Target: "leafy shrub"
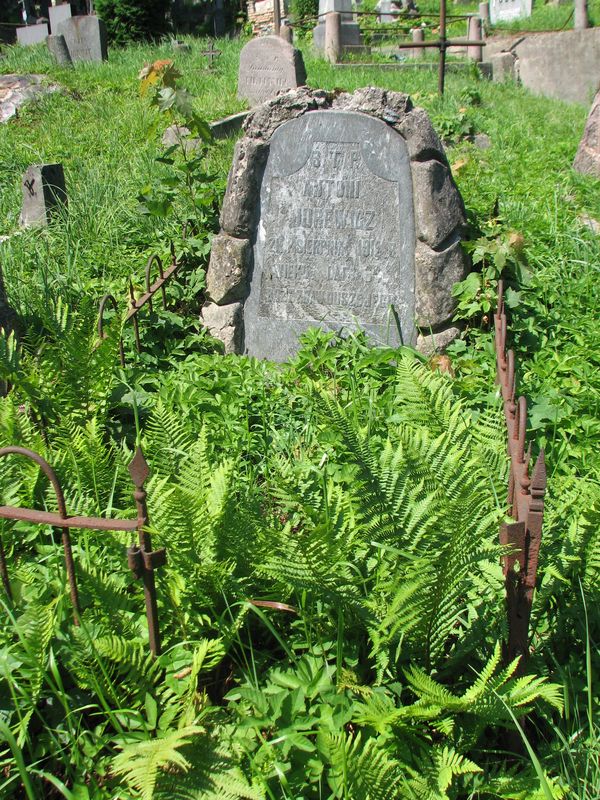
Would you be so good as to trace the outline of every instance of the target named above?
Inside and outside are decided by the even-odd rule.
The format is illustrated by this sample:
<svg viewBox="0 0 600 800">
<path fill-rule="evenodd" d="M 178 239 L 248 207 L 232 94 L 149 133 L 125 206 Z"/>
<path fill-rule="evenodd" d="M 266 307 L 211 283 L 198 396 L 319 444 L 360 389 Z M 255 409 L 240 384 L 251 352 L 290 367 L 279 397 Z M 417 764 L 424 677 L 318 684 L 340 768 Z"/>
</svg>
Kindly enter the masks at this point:
<svg viewBox="0 0 600 800">
<path fill-rule="evenodd" d="M 318 0 L 292 0 L 291 11 L 294 20 L 306 17 L 316 17 L 318 13 Z"/>
<path fill-rule="evenodd" d="M 115 44 L 125 44 L 129 42 L 148 40 L 158 37 L 166 32 L 168 26 L 166 17 L 170 4 L 169 0 L 97 0 L 95 5 L 98 16 L 105 22 L 110 40 Z"/>
</svg>

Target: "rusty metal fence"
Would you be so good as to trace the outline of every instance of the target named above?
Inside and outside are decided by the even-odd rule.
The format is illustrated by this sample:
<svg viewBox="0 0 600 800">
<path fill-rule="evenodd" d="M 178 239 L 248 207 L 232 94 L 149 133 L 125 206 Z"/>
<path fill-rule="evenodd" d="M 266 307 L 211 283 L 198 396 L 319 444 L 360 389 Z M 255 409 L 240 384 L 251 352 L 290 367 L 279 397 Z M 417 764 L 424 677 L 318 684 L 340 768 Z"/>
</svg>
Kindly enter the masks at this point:
<svg viewBox="0 0 600 800">
<path fill-rule="evenodd" d="M 512 349 L 506 350 L 507 336 L 507 319 L 504 301 L 504 283 L 499 281 L 497 309 L 494 316 L 497 380 L 502 394 L 507 432 L 507 446 L 510 463 L 508 491 L 508 504 L 513 522 L 503 523 L 500 530 L 500 543 L 511 549 L 503 559 L 503 571 L 505 579 L 508 625 L 508 639 L 505 645 L 504 658 L 509 661 L 520 655 L 519 671 L 523 671 L 529 650 L 529 625 L 537 573 L 539 551 L 541 542 L 544 502 L 547 480 L 544 451 L 541 450 L 530 474 L 531 444 L 526 445 L 527 403 L 523 396 L 516 398 L 516 374 L 515 355 Z"/>
<path fill-rule="evenodd" d="M 139 354 L 142 350 L 138 315 L 141 309 L 147 305 L 151 313 L 153 309 L 153 299 L 157 292 L 161 292 L 163 309 L 167 309 L 167 300 L 165 286 L 178 272 L 182 265 L 182 261 L 176 255 L 174 244 L 170 244 L 171 263 L 165 268 L 159 255 L 155 253 L 148 258 L 145 269 L 145 291 L 140 297 L 136 298 L 133 284 L 129 279 L 128 292 L 128 305 L 125 322 L 131 321 L 133 325 L 136 350 Z M 104 319 L 106 310 L 109 305 L 118 314 L 118 304 L 113 294 L 107 293 L 102 298 L 99 303 L 97 328 L 99 339 L 103 340 L 107 335 L 104 328 Z M 125 367 L 125 356 L 122 336 L 119 342 L 120 366 Z M 158 277 L 151 283 L 151 278 L 153 266 L 157 269 Z"/>
<path fill-rule="evenodd" d="M 22 447 L 10 446 L 0 449 L 0 458 L 15 455 L 24 457 L 36 462 L 53 487 L 59 512 L 51 512 L 12 506 L 0 506 L 0 518 L 15 521 L 23 521 L 39 525 L 50 525 L 54 529 L 61 532 L 67 578 L 75 625 L 79 626 L 81 609 L 70 533 L 71 529 L 89 529 L 97 531 L 111 531 L 137 533 L 137 543 L 132 542 L 127 551 L 127 562 L 136 579 L 143 581 L 150 650 L 156 657 L 160 652 L 160 632 L 154 571 L 166 563 L 166 552 L 164 548 L 152 550 L 151 536 L 147 529 L 148 515 L 144 485 L 149 475 L 149 468 L 139 446 L 128 468 L 134 488 L 133 495 L 136 504 L 137 518 L 132 520 L 68 515 L 63 492 L 56 473 L 46 460 L 33 451 Z M 12 593 L 4 551 L 0 541 L 0 573 L 6 593 L 11 599 Z"/>
<path fill-rule="evenodd" d="M 527 404 L 524 397 L 516 398 L 515 355 L 512 349 L 507 350 L 507 319 L 504 301 L 504 285 L 500 280 L 497 309 L 494 316 L 497 380 L 502 394 L 507 432 L 507 447 L 510 463 L 508 487 L 508 507 L 513 521 L 501 523 L 500 542 L 508 551 L 503 557 L 508 625 L 508 637 L 504 647 L 504 657 L 507 662 L 520 655 L 519 672 L 524 670 L 529 650 L 529 625 L 541 542 L 544 501 L 547 481 L 544 452 L 540 453 L 530 474 L 531 446 L 526 444 Z M 153 550 L 148 525 L 145 485 L 150 470 L 139 446 L 129 466 L 137 515 L 136 519 L 112 519 L 67 515 L 63 492 L 54 470 L 39 454 L 25 448 L 13 446 L 0 449 L 0 458 L 12 455 L 24 456 L 37 463 L 52 485 L 56 496 L 58 513 L 10 506 L 0 506 L 0 518 L 50 526 L 61 531 L 67 577 L 75 624 L 79 624 L 80 609 L 76 575 L 70 535 L 72 528 L 137 533 L 137 543 L 132 543 L 127 550 L 127 562 L 135 577 L 143 581 L 150 650 L 155 655 L 160 654 L 160 632 L 154 571 L 166 563 L 166 549 Z M 150 286 L 150 269 L 155 260 L 154 256 L 149 260 L 146 270 L 147 291 L 128 312 L 128 318 L 135 318 L 135 311 L 151 301 L 152 295 L 163 288 L 166 281 L 175 271 L 175 259 L 169 269 L 163 272 L 159 264 L 159 279 Z M 6 593 L 12 595 L 5 555 L 0 539 L 0 574 Z M 270 607 L 276 610 L 294 611 L 293 607 L 268 601 L 250 600 L 253 605 Z"/>
</svg>

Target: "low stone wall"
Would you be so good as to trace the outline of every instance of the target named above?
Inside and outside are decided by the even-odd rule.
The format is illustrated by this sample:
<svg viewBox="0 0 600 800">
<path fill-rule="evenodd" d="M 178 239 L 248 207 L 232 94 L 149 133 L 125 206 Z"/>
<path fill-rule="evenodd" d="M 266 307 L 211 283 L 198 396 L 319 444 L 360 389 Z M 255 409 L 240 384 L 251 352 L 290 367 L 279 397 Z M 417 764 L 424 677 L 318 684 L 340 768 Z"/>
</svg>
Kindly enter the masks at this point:
<svg viewBox="0 0 600 800">
<path fill-rule="evenodd" d="M 581 30 L 573 30 L 532 34 L 521 33 L 510 37 L 488 38 L 484 52 L 484 61 L 491 61 L 495 55 L 510 51 L 515 57 L 515 71 L 523 86 L 537 94 L 557 99 L 589 105 L 599 87 L 600 81 L 600 27 Z"/>
</svg>

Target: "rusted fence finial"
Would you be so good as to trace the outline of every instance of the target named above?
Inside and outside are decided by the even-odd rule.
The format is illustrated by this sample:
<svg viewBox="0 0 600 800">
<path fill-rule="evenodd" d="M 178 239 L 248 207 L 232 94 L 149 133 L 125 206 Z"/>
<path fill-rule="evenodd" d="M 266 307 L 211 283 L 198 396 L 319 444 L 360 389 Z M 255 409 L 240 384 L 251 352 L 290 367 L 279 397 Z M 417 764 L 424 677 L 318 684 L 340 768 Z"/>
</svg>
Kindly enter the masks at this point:
<svg viewBox="0 0 600 800">
<path fill-rule="evenodd" d="M 525 398 L 520 396 L 515 403 L 516 385 L 514 351 L 506 352 L 507 322 L 504 298 L 504 285 L 501 279 L 498 288 L 498 303 L 494 319 L 497 378 L 504 402 L 504 410 L 507 432 L 507 448 L 510 460 L 508 491 L 508 505 L 514 522 L 501 524 L 500 543 L 512 550 L 503 559 L 507 604 L 509 636 L 504 648 L 505 660 L 510 661 L 520 655 L 519 671 L 523 672 L 529 649 L 529 624 L 537 573 L 539 552 L 541 541 L 545 491 L 547 482 L 543 449 L 539 455 L 530 478 L 531 445 L 526 445 L 527 403 Z"/>
<path fill-rule="evenodd" d="M 128 563 L 135 576 L 143 580 L 150 649 L 155 657 L 160 651 L 160 638 L 154 570 L 166 562 L 166 551 L 162 549 L 152 552 L 150 535 L 145 529 L 148 524 L 148 517 L 144 484 L 149 474 L 149 469 L 139 446 L 128 468 L 134 485 L 134 495 L 137 511 L 137 520 L 108 519 L 97 517 L 76 516 L 72 517 L 67 516 L 63 492 L 54 470 L 40 455 L 26 448 L 13 446 L 0 449 L 0 456 L 19 455 L 26 457 L 38 464 L 53 486 L 57 499 L 58 513 L 10 506 L 0 506 L 0 519 L 19 520 L 39 525 L 50 525 L 61 529 L 67 576 L 74 615 L 74 624 L 79 625 L 80 606 L 69 529 L 89 529 L 101 531 L 113 531 L 138 532 L 138 545 L 134 545 L 128 549 Z M 0 541 L 0 574 L 7 594 L 12 600 L 12 595 L 4 550 Z"/>
</svg>

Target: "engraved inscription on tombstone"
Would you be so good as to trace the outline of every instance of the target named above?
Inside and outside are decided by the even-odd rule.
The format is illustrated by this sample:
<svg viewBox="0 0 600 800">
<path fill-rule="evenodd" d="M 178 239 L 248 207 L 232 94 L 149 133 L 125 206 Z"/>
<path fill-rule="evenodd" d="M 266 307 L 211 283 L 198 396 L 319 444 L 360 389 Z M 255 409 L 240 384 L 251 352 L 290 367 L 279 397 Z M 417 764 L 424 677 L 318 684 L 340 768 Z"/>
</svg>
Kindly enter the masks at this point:
<svg viewBox="0 0 600 800">
<path fill-rule="evenodd" d="M 411 178 L 407 148 L 402 138 L 381 121 L 350 112 L 319 111 L 288 122 L 274 132 L 262 185 L 261 210 L 250 293 L 245 306 L 247 353 L 283 360 L 295 350 L 299 334 L 314 324 L 329 329 L 363 327 L 379 342 L 397 343 L 399 322 L 406 342 L 414 340 L 414 221 Z"/>
<path fill-rule="evenodd" d="M 253 39 L 241 50 L 238 80 L 238 97 L 248 99 L 251 104 L 261 103 L 276 95 L 280 91 L 298 87 L 306 82 L 306 73 L 301 52 L 278 36 L 273 35 Z"/>
<path fill-rule="evenodd" d="M 469 266 L 460 242 L 465 219 L 464 208 L 440 141 L 423 109 L 413 107 L 409 96 L 367 86 L 351 94 L 332 94 L 303 87 L 280 95 L 252 111 L 244 126 L 246 135 L 237 143 L 221 215 L 221 232 L 213 239 L 202 318 L 209 331 L 224 343 L 226 351 L 283 361 L 296 354 L 301 334 L 313 326 L 337 332 L 363 329 L 375 344 L 415 344 L 426 352 L 460 333 L 451 321 L 456 304 L 451 292 L 453 284 L 464 278 Z"/>
</svg>

